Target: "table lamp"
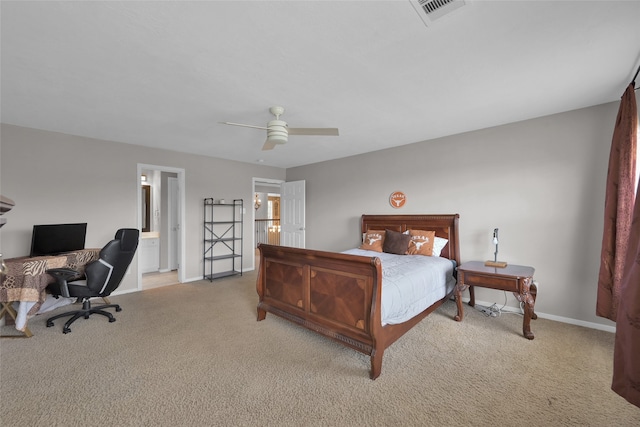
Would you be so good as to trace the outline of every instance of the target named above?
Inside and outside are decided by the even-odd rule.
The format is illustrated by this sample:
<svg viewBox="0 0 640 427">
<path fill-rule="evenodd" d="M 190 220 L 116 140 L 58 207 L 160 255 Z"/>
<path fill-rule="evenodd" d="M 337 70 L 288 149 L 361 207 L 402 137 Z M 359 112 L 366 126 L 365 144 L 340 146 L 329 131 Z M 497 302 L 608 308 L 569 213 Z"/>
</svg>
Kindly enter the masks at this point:
<svg viewBox="0 0 640 427">
<path fill-rule="evenodd" d="M 493 261 L 489 260 L 485 262 L 485 266 L 492 267 L 496 267 L 503 268 L 507 266 L 507 263 L 502 261 L 498 261 L 497 259 L 498 253 L 498 228 L 494 228 L 492 242 L 495 246 L 494 259 Z"/>
</svg>

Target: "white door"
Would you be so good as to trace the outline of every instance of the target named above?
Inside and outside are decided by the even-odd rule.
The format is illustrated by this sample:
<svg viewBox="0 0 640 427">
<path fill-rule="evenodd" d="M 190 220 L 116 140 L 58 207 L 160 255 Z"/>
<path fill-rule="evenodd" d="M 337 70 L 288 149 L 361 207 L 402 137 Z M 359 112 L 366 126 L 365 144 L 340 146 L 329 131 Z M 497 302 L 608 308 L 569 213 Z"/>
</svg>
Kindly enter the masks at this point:
<svg viewBox="0 0 640 427">
<path fill-rule="evenodd" d="M 305 180 L 299 181 L 287 182 L 281 184 L 281 219 L 280 223 L 281 227 L 281 245 L 300 248 L 305 248 Z"/>
<path fill-rule="evenodd" d="M 168 225 L 169 229 L 168 238 L 168 269 L 172 271 L 178 269 L 178 256 L 179 252 L 178 243 L 179 241 L 178 234 L 180 227 L 180 222 L 178 205 L 179 197 L 179 187 L 177 178 L 168 177 Z"/>
</svg>

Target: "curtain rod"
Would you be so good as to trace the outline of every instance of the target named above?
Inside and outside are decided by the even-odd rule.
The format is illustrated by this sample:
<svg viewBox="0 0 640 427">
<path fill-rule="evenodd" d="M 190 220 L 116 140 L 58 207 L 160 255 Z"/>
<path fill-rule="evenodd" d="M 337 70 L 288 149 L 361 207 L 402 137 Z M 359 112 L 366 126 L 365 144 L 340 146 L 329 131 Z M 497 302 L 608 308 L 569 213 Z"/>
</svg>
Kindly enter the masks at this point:
<svg viewBox="0 0 640 427">
<path fill-rule="evenodd" d="M 631 82 L 632 85 L 634 85 L 635 90 L 639 90 L 640 88 L 635 88 L 635 80 L 638 75 L 640 72 L 640 66 L 639 66 Z"/>
</svg>

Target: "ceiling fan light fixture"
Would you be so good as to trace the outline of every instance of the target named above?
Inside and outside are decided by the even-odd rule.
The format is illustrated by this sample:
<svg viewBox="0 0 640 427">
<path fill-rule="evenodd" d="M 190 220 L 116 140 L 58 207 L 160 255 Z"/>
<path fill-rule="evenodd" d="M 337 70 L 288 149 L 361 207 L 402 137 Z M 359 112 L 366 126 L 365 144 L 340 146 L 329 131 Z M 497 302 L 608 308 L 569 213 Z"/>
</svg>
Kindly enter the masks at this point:
<svg viewBox="0 0 640 427">
<path fill-rule="evenodd" d="M 279 106 L 273 106 L 268 110 L 277 118 L 268 122 L 267 127 L 258 126 L 246 124 L 230 122 L 221 122 L 222 124 L 259 129 L 267 130 L 267 138 L 262 148 L 263 151 L 272 150 L 275 146 L 287 143 L 289 134 L 296 135 L 338 136 L 339 132 L 337 128 L 289 128 L 287 123 L 279 119 L 280 115 L 284 113 L 284 108 Z"/>
<path fill-rule="evenodd" d="M 283 144 L 288 141 L 288 136 L 287 123 L 283 121 L 279 120 L 273 120 L 268 123 L 267 128 L 267 140 L 273 143 Z"/>
</svg>

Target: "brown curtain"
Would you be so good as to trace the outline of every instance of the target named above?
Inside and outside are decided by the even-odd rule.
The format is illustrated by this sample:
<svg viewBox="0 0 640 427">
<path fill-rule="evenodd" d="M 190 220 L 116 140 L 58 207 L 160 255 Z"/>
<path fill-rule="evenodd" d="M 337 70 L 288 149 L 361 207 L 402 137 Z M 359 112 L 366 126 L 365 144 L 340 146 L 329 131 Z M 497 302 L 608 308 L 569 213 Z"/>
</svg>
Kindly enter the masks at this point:
<svg viewBox="0 0 640 427">
<path fill-rule="evenodd" d="M 638 116 L 633 81 L 622 96 L 612 140 L 606 188 L 604 225 L 598 286 L 596 315 L 616 321 L 622 286 L 625 259 L 629 245 L 633 209 L 635 200 L 634 194 Z"/>
<path fill-rule="evenodd" d="M 618 257 L 625 259 L 621 276 L 619 295 L 617 306 L 616 329 L 614 352 L 614 364 L 612 385 L 611 389 L 634 405 L 640 407 L 640 197 L 636 197 L 634 205 L 626 251 L 617 253 Z M 617 129 L 621 127 L 620 136 L 623 145 L 628 145 L 635 150 L 637 142 L 638 116 L 633 82 L 623 96 L 618 121 L 614 135 L 614 145 Z M 638 192 L 640 192 L 640 183 L 638 183 Z"/>
</svg>

